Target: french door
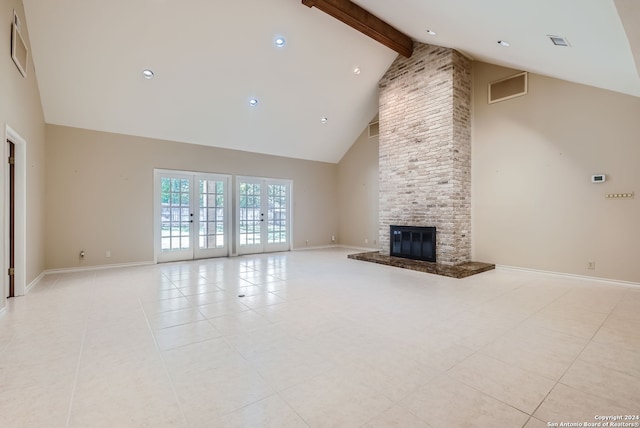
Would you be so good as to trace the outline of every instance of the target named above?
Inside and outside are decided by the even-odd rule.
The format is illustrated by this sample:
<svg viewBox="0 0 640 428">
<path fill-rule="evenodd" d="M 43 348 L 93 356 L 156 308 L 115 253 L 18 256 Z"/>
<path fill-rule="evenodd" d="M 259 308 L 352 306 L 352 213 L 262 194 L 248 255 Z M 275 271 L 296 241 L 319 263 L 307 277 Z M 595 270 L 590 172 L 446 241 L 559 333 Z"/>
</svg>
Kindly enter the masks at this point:
<svg viewBox="0 0 640 428">
<path fill-rule="evenodd" d="M 155 238 L 156 258 L 158 262 L 166 262 L 225 256 L 229 255 L 229 220 L 230 216 L 229 177 L 225 175 L 155 170 Z"/>
<path fill-rule="evenodd" d="M 286 251 L 291 249 L 291 181 L 287 180 L 267 179 L 247 177 L 238 177 L 236 183 L 236 238 L 238 254 L 246 254 L 266 252 Z"/>
</svg>

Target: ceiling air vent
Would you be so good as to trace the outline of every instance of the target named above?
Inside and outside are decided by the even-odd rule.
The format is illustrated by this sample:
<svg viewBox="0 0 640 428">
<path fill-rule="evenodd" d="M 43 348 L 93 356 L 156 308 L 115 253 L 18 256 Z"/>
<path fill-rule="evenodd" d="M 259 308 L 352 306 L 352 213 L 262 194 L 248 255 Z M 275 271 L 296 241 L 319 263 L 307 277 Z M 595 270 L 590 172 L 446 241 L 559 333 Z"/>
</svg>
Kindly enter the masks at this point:
<svg viewBox="0 0 640 428">
<path fill-rule="evenodd" d="M 488 102 L 489 104 L 509 99 L 527 94 L 528 88 L 528 72 L 524 72 L 499 80 L 488 83 Z"/>
<path fill-rule="evenodd" d="M 559 46 L 563 46 L 567 47 L 570 46 L 570 45 L 567 39 L 563 37 L 559 36 L 552 35 L 548 35 L 548 36 L 554 45 Z"/>
<path fill-rule="evenodd" d="M 368 128 L 369 134 L 369 138 L 374 137 L 379 135 L 379 122 L 377 121 L 369 124 Z"/>
</svg>

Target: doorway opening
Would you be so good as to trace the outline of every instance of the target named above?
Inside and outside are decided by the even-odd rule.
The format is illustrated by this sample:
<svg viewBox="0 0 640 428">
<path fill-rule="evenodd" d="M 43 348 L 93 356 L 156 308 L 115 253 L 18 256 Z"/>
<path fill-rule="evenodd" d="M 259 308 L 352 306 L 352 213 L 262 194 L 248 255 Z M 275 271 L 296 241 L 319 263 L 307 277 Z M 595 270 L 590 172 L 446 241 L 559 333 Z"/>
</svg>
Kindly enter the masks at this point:
<svg viewBox="0 0 640 428">
<path fill-rule="evenodd" d="M 1 263 L 6 280 L 4 289 L 5 297 L 12 297 L 24 295 L 26 291 L 26 141 L 15 131 L 7 125 L 5 129 L 5 161 L 3 194 L 5 223 L 2 228 L 4 251 Z"/>
<path fill-rule="evenodd" d="M 9 238 L 8 261 L 8 288 L 9 288 L 7 297 L 11 298 L 15 296 L 15 144 L 9 140 L 7 140 L 9 156 L 8 157 L 8 177 L 9 175 L 8 184 L 9 203 L 8 205 L 9 227 L 8 234 Z"/>
</svg>

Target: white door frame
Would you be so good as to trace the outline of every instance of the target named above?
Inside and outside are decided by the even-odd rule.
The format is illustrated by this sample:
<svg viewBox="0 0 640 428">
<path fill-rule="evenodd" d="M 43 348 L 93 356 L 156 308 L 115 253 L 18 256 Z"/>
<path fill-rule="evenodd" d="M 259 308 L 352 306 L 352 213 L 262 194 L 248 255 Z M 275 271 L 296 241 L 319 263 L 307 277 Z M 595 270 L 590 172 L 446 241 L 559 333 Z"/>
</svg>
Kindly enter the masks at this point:
<svg viewBox="0 0 640 428">
<path fill-rule="evenodd" d="M 231 210 L 233 205 L 232 199 L 231 182 L 231 175 L 207 172 L 162 169 L 154 168 L 154 194 L 153 198 L 154 226 L 153 234 L 154 236 L 154 263 L 158 264 L 158 257 L 161 252 L 161 242 L 159 232 L 161 224 L 160 205 L 160 179 L 162 175 L 181 175 L 193 177 L 193 188 L 191 189 L 192 207 L 199 196 L 197 188 L 197 179 L 204 177 L 221 178 L 225 180 L 226 185 L 225 189 L 226 193 L 225 214 L 227 220 L 225 234 L 226 250 L 225 254 L 218 255 L 219 257 L 230 256 L 232 249 L 231 240 L 233 223 Z M 199 233 L 195 226 L 198 222 L 194 221 L 190 235 L 192 242 L 193 259 L 197 259 L 198 255 Z M 198 204 L 194 210 L 194 217 L 199 214 L 195 212 Z"/>
<path fill-rule="evenodd" d="M 4 184 L 1 189 L 5 208 L 2 214 L 4 218 L 1 232 L 4 244 L 4 254 L 2 258 L 2 274 L 5 278 L 4 297 L 9 295 L 9 283 L 6 279 L 9 262 L 9 214 L 10 196 L 8 191 L 9 179 L 9 170 L 7 161 L 9 154 L 7 140 L 15 144 L 15 225 L 15 259 L 14 292 L 15 296 L 21 296 L 25 294 L 26 288 L 26 170 L 27 142 L 14 130 L 6 124 L 5 131 L 3 168 Z"/>
</svg>

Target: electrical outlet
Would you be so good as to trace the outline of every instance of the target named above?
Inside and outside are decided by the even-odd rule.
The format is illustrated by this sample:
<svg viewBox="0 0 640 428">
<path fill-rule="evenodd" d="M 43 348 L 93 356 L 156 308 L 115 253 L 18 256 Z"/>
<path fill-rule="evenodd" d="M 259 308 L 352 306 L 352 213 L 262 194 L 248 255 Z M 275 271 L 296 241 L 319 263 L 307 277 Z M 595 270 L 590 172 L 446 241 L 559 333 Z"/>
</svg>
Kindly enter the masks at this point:
<svg viewBox="0 0 640 428">
<path fill-rule="evenodd" d="M 587 269 L 595 270 L 593 269 L 595 269 L 595 261 L 588 261 L 587 264 Z"/>
<path fill-rule="evenodd" d="M 335 242 L 335 235 L 332 235 L 331 240 L 333 242 Z"/>
<path fill-rule="evenodd" d="M 306 242 L 306 245 L 309 245 L 309 240 L 304 241 Z"/>
<path fill-rule="evenodd" d="M 79 259 L 82 260 L 84 259 L 85 255 L 85 251 L 83 250 L 81 250 L 79 254 Z"/>
<path fill-rule="evenodd" d="M 364 242 L 366 243 L 364 244 L 368 244 L 369 242 L 368 238 L 365 238 Z"/>
<path fill-rule="evenodd" d="M 112 251 L 108 250 L 106 252 L 106 257 L 109 258 L 111 257 L 111 252 Z"/>
</svg>

